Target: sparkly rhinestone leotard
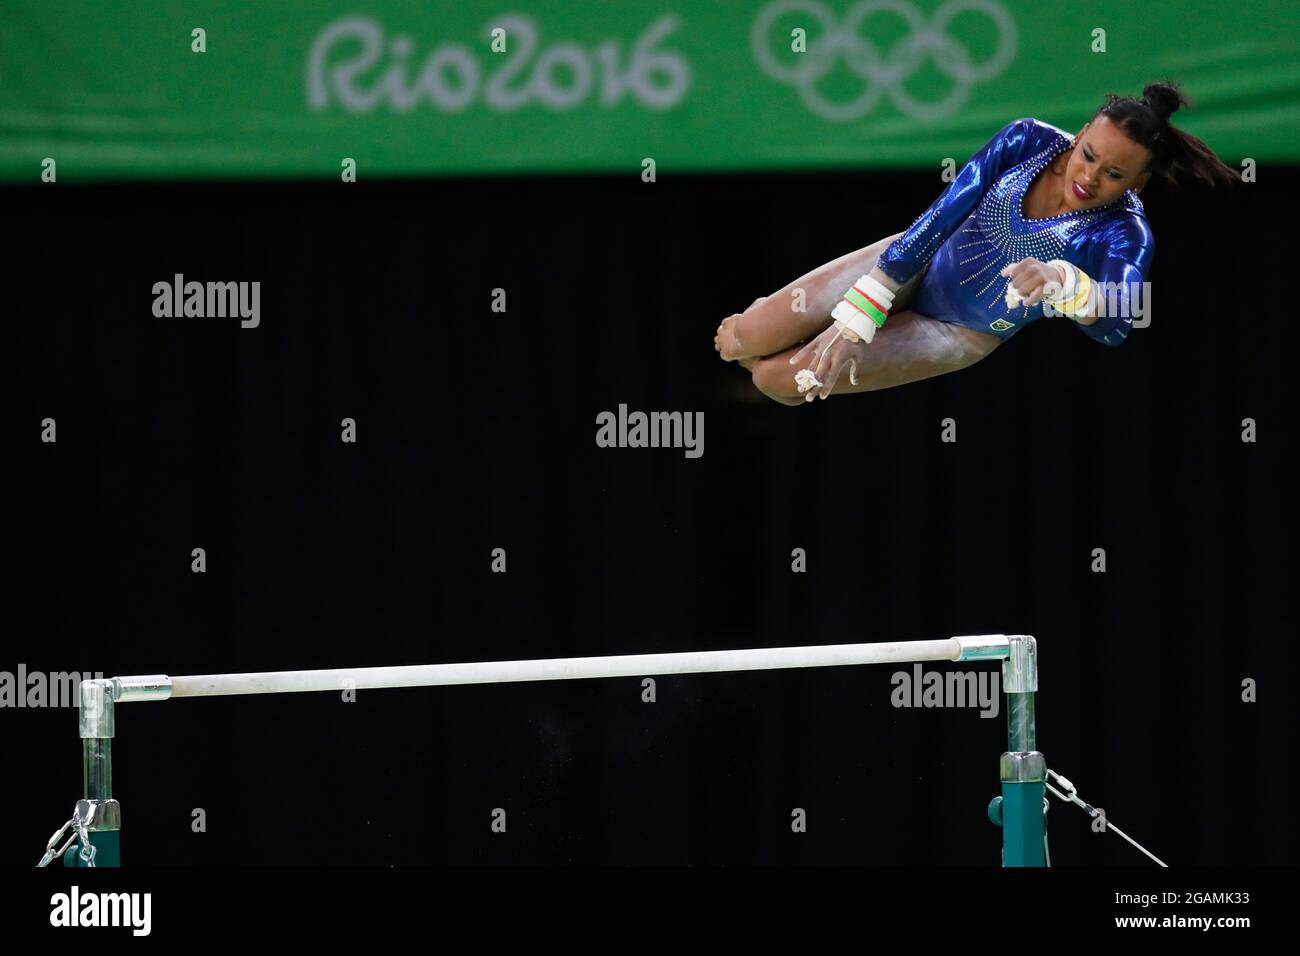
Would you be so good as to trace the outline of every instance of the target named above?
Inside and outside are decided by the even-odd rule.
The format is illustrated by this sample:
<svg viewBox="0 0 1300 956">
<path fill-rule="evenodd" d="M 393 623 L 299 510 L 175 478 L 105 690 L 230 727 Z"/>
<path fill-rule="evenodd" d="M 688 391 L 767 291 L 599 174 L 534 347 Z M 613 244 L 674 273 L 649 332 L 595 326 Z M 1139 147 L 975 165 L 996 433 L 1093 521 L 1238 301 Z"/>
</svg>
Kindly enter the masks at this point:
<svg viewBox="0 0 1300 956">
<path fill-rule="evenodd" d="M 908 308 L 925 316 L 1006 338 L 1043 315 L 1043 306 L 1007 308 L 1004 296 L 1008 280 L 998 274 L 1007 265 L 1027 257 L 1065 260 L 1081 268 L 1094 282 L 1113 283 L 1122 301 L 1145 281 L 1152 262 L 1155 243 L 1140 200 L 1131 190 L 1105 206 L 1037 219 L 1022 216 L 1025 193 L 1037 174 L 1070 145 L 1071 136 L 1055 126 L 1025 117 L 1006 126 L 968 162 L 946 190 L 879 259 L 878 266 L 900 284 L 931 264 Z M 1091 325 L 1078 325 L 1088 336 L 1107 346 L 1121 345 L 1131 328 L 1132 310 L 1117 307 Z"/>
</svg>

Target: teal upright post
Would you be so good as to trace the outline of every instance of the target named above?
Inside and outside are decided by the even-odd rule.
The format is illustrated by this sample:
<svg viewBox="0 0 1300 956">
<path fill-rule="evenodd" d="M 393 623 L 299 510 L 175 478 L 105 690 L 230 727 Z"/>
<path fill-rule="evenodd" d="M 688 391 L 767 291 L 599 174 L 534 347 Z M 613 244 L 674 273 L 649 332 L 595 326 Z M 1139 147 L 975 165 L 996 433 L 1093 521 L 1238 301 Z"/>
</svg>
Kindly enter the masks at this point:
<svg viewBox="0 0 1300 956">
<path fill-rule="evenodd" d="M 1034 702 L 1037 684 L 1036 642 L 1032 636 L 1012 636 L 1010 640 L 1009 656 L 1003 663 L 1003 682 L 1008 714 L 1008 750 L 1000 759 L 1001 796 L 990 805 L 989 816 L 1003 828 L 1002 865 L 1008 867 L 1046 866 L 1044 805 L 1046 776 L 1045 758 L 1036 748 Z"/>
<path fill-rule="evenodd" d="M 64 866 L 120 867 L 120 805 L 112 797 L 112 739 L 115 733 L 115 702 L 111 682 L 100 680 L 82 681 L 79 702 L 79 715 L 83 754 L 83 799 L 77 802 L 74 812 L 75 825 L 93 849 L 93 854 L 88 853 L 80 838 L 64 853 Z"/>
</svg>

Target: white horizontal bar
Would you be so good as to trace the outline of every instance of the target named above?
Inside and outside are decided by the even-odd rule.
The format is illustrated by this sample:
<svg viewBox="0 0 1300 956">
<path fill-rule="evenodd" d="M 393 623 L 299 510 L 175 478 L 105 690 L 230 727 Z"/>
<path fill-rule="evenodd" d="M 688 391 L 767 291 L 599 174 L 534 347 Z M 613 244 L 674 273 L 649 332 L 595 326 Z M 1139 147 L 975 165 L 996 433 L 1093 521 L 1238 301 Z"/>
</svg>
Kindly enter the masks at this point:
<svg viewBox="0 0 1300 956">
<path fill-rule="evenodd" d="M 162 682 L 170 682 L 170 697 L 183 697 L 367 689 L 548 680 L 636 677 L 677 674 L 932 661 L 955 661 L 963 659 L 988 659 L 1007 656 L 1008 637 L 1000 635 L 921 641 L 856 644 L 513 661 L 484 662 L 176 677 L 115 678 L 122 690 L 118 700 L 161 699 Z"/>
</svg>

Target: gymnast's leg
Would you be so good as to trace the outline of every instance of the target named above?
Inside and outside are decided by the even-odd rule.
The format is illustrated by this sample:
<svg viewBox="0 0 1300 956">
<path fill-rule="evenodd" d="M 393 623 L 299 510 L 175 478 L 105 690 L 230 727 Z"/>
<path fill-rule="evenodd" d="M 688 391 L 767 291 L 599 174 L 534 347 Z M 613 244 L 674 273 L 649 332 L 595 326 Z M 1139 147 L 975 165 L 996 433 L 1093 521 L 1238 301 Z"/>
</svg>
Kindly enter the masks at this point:
<svg viewBox="0 0 1300 956">
<path fill-rule="evenodd" d="M 859 277 L 870 272 L 879 257 L 898 236 L 890 236 L 862 249 L 849 253 L 819 267 L 769 296 L 759 298 L 743 312 L 724 319 L 715 336 L 715 348 L 725 360 L 733 361 L 772 354 L 818 334 L 829 325 L 831 312 L 844 294 Z M 919 275 L 898 290 L 895 299 L 895 308 L 901 308 L 919 283 Z"/>
<path fill-rule="evenodd" d="M 885 389 L 935 376 L 970 366 L 989 354 L 1002 342 L 997 336 L 939 321 L 908 310 L 891 315 L 866 349 L 865 358 L 856 371 L 857 384 L 852 384 L 847 370 L 841 373 L 831 394 L 836 395 Z M 805 404 L 805 397 L 799 393 L 794 377 L 799 368 L 789 364 L 789 358 L 798 352 L 799 347 L 793 346 L 777 354 L 746 361 L 754 384 L 763 394 L 783 404 L 794 405 Z"/>
</svg>

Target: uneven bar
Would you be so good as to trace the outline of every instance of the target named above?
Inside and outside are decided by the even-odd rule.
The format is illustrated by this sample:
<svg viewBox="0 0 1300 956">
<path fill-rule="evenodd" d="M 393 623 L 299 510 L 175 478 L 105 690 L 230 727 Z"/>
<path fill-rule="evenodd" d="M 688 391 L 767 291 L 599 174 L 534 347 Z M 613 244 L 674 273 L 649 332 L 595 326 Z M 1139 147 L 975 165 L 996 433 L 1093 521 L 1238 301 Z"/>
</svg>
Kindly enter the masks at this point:
<svg viewBox="0 0 1300 956">
<path fill-rule="evenodd" d="M 1002 794 L 989 805 L 989 816 L 1003 827 L 1003 864 L 1007 866 L 1043 866 L 1043 756 L 1032 749 L 1034 738 L 1032 698 L 1037 688 L 1035 642 L 1032 636 L 998 634 L 936 640 L 574 658 L 169 677 L 165 675 L 132 676 L 82 682 L 80 698 L 80 722 L 83 741 L 85 797 L 77 804 L 79 818 L 88 819 L 87 834 L 96 854 L 85 859 L 88 865 L 120 865 L 121 808 L 112 796 L 112 744 L 116 703 L 187 697 L 258 694 L 623 677 L 937 661 L 1002 661 L 1002 677 L 1009 704 L 1011 750 L 1001 757 Z M 66 866 L 79 866 L 83 858 L 71 847 L 63 858 Z"/>
<path fill-rule="evenodd" d="M 121 702 L 185 697 L 308 692 L 550 680 L 606 678 L 932 661 L 990 660 L 1008 658 L 1010 639 L 1005 635 L 986 635 L 935 640 L 594 657 L 254 673 L 173 677 L 159 676 L 112 678 L 113 698 Z"/>
</svg>

